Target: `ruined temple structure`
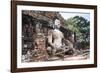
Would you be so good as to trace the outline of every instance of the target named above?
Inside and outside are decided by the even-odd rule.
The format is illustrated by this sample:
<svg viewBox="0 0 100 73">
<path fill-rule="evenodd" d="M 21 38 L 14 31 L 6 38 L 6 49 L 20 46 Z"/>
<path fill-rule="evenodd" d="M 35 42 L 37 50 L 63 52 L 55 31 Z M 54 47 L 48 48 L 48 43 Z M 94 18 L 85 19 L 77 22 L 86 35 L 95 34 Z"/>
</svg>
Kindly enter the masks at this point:
<svg viewBox="0 0 100 73">
<path fill-rule="evenodd" d="M 22 12 L 22 55 L 24 55 L 28 54 L 28 58 L 31 59 L 28 61 L 44 61 L 48 59 L 49 55 L 47 51 L 46 50 L 46 49 L 48 45 L 47 41 L 49 40 L 47 40 L 48 30 L 54 29 L 53 28 L 54 20 L 55 18 L 59 18 L 59 19 L 61 22 L 61 26 L 62 26 L 61 30 L 64 34 L 65 38 L 65 42 L 67 42 L 64 44 L 70 45 L 67 43 L 71 43 L 70 44 L 73 48 L 73 41 L 72 44 L 70 38 L 72 38 L 71 34 L 73 33 L 64 26 L 64 21 L 65 21 L 63 17 L 58 13 L 60 12 L 54 12 L 40 11 L 24 10 Z"/>
</svg>

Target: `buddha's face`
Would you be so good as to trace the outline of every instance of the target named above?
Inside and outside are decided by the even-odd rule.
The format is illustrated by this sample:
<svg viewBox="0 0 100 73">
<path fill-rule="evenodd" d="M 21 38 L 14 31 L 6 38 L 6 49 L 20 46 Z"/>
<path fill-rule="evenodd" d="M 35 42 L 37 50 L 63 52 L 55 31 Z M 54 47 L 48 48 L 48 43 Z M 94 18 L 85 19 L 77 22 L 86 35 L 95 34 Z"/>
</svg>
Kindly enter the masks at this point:
<svg viewBox="0 0 100 73">
<path fill-rule="evenodd" d="M 60 20 L 56 19 L 55 22 L 55 24 L 59 29 L 61 25 L 60 23 Z"/>
</svg>

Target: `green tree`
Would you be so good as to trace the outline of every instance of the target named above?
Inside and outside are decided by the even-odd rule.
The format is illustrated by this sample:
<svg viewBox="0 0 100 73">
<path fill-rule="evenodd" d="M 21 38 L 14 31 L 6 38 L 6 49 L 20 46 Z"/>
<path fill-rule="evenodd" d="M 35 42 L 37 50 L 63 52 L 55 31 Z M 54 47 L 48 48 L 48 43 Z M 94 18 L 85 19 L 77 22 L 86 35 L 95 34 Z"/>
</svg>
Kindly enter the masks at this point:
<svg viewBox="0 0 100 73">
<path fill-rule="evenodd" d="M 79 16 L 74 16 L 76 17 L 72 17 L 67 20 L 66 21 L 65 26 L 70 30 L 75 33 L 76 33 L 76 40 L 77 48 L 85 48 L 89 47 L 90 37 L 90 21 L 89 21 L 83 17 Z"/>
</svg>

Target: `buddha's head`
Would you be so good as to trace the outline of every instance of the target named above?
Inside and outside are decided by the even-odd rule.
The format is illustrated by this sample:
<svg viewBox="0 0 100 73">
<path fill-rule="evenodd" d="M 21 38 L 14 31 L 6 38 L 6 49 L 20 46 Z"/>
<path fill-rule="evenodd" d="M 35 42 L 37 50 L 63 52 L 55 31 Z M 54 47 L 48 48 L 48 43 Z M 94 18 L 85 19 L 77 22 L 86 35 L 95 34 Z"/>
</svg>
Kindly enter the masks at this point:
<svg viewBox="0 0 100 73">
<path fill-rule="evenodd" d="M 56 27 L 60 28 L 61 24 L 59 19 L 55 19 L 54 24 Z"/>
</svg>

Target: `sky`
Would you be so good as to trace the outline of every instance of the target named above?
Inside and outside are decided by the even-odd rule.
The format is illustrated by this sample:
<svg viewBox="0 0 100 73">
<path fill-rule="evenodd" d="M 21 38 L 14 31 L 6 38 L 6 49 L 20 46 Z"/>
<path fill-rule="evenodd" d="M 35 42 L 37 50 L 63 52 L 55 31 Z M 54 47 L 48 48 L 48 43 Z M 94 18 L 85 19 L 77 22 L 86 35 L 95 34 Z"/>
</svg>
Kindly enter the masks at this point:
<svg viewBox="0 0 100 73">
<path fill-rule="evenodd" d="M 88 20 L 89 22 L 90 20 L 90 14 L 88 13 L 81 13 L 69 12 L 60 12 L 61 16 L 65 19 L 67 20 L 69 18 L 76 16 L 81 16 Z"/>
</svg>

